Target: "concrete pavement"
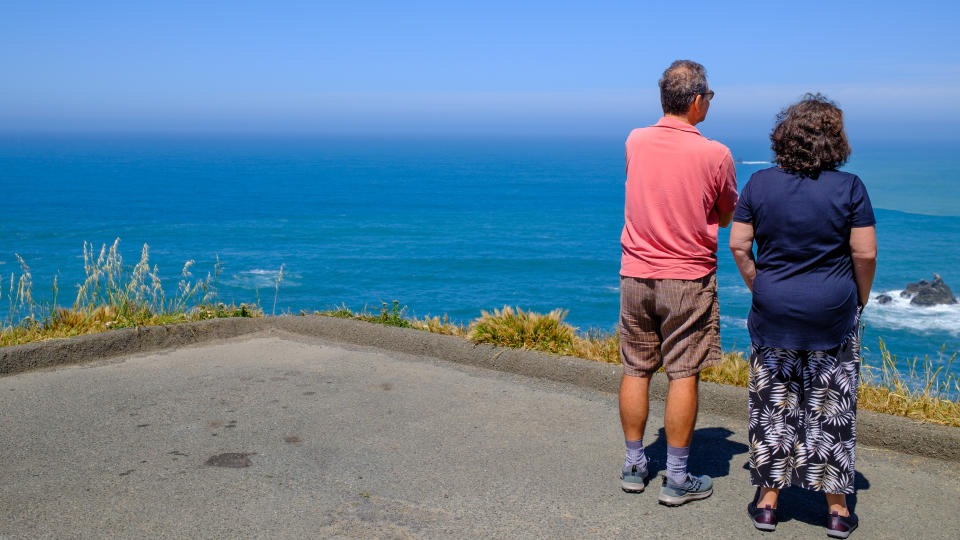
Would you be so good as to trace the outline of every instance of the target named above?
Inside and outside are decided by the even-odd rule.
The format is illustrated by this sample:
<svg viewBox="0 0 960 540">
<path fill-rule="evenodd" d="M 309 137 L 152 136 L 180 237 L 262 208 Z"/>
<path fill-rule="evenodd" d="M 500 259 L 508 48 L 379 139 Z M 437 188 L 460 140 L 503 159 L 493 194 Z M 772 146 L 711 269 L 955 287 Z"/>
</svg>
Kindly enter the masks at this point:
<svg viewBox="0 0 960 540">
<path fill-rule="evenodd" d="M 743 510 L 753 493 L 747 471 L 745 422 L 726 415 L 701 414 L 695 439 L 691 470 L 714 475 L 716 493 L 711 499 L 674 509 L 656 505 L 657 482 L 641 495 L 620 492 L 616 475 L 623 451 L 615 395 L 583 386 L 472 367 L 426 357 L 276 332 L 80 365 L 0 377 L 0 538 L 164 538 L 555 537 L 570 538 L 619 536 L 724 538 L 757 536 Z M 960 509 L 960 464 L 863 447 L 858 449 L 856 510 L 863 522 L 853 538 L 953 538 Z M 774 535 L 787 538 L 823 537 L 822 498 L 789 489 L 781 499 L 785 518 Z M 646 440 L 658 470 L 665 460 L 661 402 L 653 401 Z"/>
</svg>

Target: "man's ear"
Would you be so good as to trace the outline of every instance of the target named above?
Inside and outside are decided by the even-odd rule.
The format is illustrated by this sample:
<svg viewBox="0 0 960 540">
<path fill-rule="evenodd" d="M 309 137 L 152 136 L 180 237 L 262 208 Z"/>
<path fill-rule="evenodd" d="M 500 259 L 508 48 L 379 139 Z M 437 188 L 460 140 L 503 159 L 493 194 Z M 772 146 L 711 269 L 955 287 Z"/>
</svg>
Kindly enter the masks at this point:
<svg viewBox="0 0 960 540">
<path fill-rule="evenodd" d="M 704 96 L 701 94 L 697 94 L 695 97 L 694 102 L 693 100 L 692 105 L 696 107 L 698 111 L 702 110 L 703 108 L 703 102 Z"/>
</svg>

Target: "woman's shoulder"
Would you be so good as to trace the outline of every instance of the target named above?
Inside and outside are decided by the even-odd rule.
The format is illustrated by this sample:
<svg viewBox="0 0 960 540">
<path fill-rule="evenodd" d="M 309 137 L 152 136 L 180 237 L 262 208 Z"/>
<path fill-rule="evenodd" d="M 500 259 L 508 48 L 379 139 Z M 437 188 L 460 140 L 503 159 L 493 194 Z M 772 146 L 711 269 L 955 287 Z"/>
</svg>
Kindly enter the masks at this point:
<svg viewBox="0 0 960 540">
<path fill-rule="evenodd" d="M 748 183 L 757 179 L 757 184 L 776 185 L 778 180 L 789 184 L 798 181 L 814 180 L 812 183 L 823 186 L 824 184 L 851 188 L 857 188 L 864 187 L 863 182 L 858 175 L 847 171 L 831 170 L 824 170 L 815 178 L 809 178 L 784 169 L 778 166 L 775 166 L 752 173 Z"/>
<path fill-rule="evenodd" d="M 749 178 L 745 187 L 753 184 L 753 188 L 755 189 L 761 186 L 767 187 L 790 175 L 778 166 L 774 165 L 774 166 L 754 172 Z"/>
<path fill-rule="evenodd" d="M 867 196 L 867 187 L 858 175 L 853 173 L 844 171 L 831 170 L 829 171 L 823 171 L 820 176 L 820 181 L 830 192 L 834 193 L 839 197 L 848 197 L 852 200 L 858 200 Z"/>
<path fill-rule="evenodd" d="M 778 166 L 774 165 L 774 166 L 759 170 L 753 173 L 748 181 L 751 181 L 755 179 L 762 179 L 771 177 L 775 177 L 785 173 L 785 171 Z"/>
<path fill-rule="evenodd" d="M 862 181 L 859 176 L 851 172 L 835 170 L 827 170 L 821 172 L 820 177 L 825 180 L 830 180 L 845 184 L 860 184 Z"/>
</svg>

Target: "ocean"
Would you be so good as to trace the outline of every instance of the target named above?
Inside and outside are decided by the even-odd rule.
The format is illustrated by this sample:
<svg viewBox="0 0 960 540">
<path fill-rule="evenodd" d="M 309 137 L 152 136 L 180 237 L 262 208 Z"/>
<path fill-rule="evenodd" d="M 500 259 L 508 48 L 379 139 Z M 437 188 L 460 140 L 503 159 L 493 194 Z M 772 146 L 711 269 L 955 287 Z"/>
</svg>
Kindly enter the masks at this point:
<svg viewBox="0 0 960 540">
<path fill-rule="evenodd" d="M 0 319 L 7 322 L 9 275 L 19 273 L 18 253 L 31 268 L 36 298 L 48 300 L 55 275 L 60 285 L 59 303 L 69 305 L 83 276 L 82 248 L 84 241 L 100 246 L 120 238 L 125 263 L 135 264 L 145 243 L 168 291 L 175 288 L 185 261 L 195 259 L 194 278 L 212 271 L 217 255 L 224 266 L 218 287 L 221 301 L 259 302 L 271 313 L 278 271 L 284 271 L 276 298 L 278 313 L 320 310 L 343 304 L 355 310 L 397 300 L 414 316 L 446 314 L 465 323 L 486 310 L 511 305 L 543 312 L 560 306 L 569 310 L 567 321 L 580 329 L 614 330 L 618 317 L 619 238 L 623 216 L 623 134 L 604 138 L 464 137 L 151 136 L 0 136 L 0 274 L 3 278 Z M 859 144 L 853 139 L 854 153 L 845 170 L 861 175 L 870 193 L 878 219 L 879 263 L 873 294 L 890 293 L 896 300 L 884 306 L 873 302 L 866 308 L 865 361 L 877 363 L 881 337 L 900 362 L 927 356 L 935 363 L 960 350 L 960 305 L 918 308 L 896 296 L 907 283 L 938 274 L 960 294 L 960 161 L 951 147 L 885 143 Z M 750 346 L 745 323 L 751 300 L 726 247 L 729 235 L 721 230 L 718 272 L 723 348 L 745 350 Z M 741 188 L 753 172 L 769 166 L 770 149 L 762 137 L 755 140 L 722 140 L 733 150 Z M 960 361 L 949 369 L 960 375 Z"/>
</svg>

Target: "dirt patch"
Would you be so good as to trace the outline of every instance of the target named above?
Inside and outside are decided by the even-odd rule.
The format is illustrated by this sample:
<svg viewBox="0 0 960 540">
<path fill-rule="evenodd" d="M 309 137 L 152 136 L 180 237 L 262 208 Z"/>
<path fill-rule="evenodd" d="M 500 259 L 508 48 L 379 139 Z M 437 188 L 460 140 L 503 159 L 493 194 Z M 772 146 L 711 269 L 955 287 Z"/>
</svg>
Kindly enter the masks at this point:
<svg viewBox="0 0 960 540">
<path fill-rule="evenodd" d="M 243 468 L 251 466 L 252 463 L 249 457 L 253 453 L 223 453 L 210 457 L 205 463 L 206 465 L 211 466 L 231 468 Z"/>
</svg>

